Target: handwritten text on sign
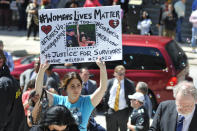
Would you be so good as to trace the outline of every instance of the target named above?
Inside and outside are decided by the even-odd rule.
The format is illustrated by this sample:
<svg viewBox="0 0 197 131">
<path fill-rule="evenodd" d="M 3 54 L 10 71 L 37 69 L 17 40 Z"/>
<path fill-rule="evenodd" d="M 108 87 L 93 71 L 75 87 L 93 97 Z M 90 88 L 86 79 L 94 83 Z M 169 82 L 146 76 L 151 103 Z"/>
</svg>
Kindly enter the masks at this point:
<svg viewBox="0 0 197 131">
<path fill-rule="evenodd" d="M 41 62 L 47 61 L 52 64 L 67 63 L 93 62 L 100 56 L 103 61 L 122 60 L 122 46 L 121 23 L 121 16 L 120 6 L 104 6 L 106 7 L 84 8 L 80 8 L 58 9 L 45 9 L 39 10 L 39 20 L 40 42 L 40 46 Z"/>
</svg>

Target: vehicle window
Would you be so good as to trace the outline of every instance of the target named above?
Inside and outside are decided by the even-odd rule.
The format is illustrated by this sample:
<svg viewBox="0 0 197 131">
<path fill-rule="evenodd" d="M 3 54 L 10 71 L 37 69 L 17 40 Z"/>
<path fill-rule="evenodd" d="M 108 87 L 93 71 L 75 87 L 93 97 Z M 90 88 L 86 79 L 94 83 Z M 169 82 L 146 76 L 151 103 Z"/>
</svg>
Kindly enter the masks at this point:
<svg viewBox="0 0 197 131">
<path fill-rule="evenodd" d="M 131 46 L 123 46 L 123 56 L 124 58 L 122 62 L 126 69 L 146 70 L 161 70 L 166 68 L 165 60 L 164 59 L 161 53 L 158 49 L 149 47 L 145 47 Z"/>
<path fill-rule="evenodd" d="M 172 41 L 168 43 L 165 48 L 166 48 L 167 51 L 172 60 L 173 64 L 175 67 L 175 69 L 179 70 L 180 68 L 180 70 L 185 68 L 188 64 L 187 57 L 183 50 L 182 49 L 175 41 Z"/>
<path fill-rule="evenodd" d="M 106 68 L 109 69 L 113 69 L 118 65 L 123 65 L 123 61 L 122 60 L 119 60 L 115 61 L 110 61 L 106 62 Z"/>
<path fill-rule="evenodd" d="M 162 55 L 158 49 L 154 48 L 146 47 L 128 46 L 123 46 L 123 60 L 113 61 L 107 61 L 106 64 L 107 69 L 113 69 L 118 65 L 124 65 L 126 69 L 130 69 L 145 70 L 161 70 L 166 68 L 165 60 L 164 59 Z M 81 63 L 81 67 L 86 67 L 89 69 L 98 69 L 98 67 L 95 62 L 92 62 L 88 63 Z"/>
<path fill-rule="evenodd" d="M 161 53 L 158 49 L 149 47 L 128 46 L 123 46 L 123 60 L 113 61 L 107 61 L 106 64 L 107 69 L 113 69 L 118 65 L 124 65 L 126 69 L 130 69 L 145 70 L 161 70 L 166 68 L 165 60 L 164 59 Z M 81 63 L 81 67 L 86 67 L 89 69 L 98 69 L 98 67 L 95 62 L 90 62 L 86 63 Z"/>
<path fill-rule="evenodd" d="M 34 61 L 36 57 L 39 57 L 36 55 L 30 55 L 32 56 L 28 56 L 24 58 L 21 62 L 21 64 L 29 64 Z"/>
</svg>

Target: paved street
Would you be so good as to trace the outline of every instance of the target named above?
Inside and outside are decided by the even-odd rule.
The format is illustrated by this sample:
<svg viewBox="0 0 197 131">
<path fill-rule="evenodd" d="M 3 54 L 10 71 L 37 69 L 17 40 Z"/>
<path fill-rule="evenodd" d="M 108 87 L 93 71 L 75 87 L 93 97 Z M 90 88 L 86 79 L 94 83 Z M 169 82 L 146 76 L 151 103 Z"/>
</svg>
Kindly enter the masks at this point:
<svg viewBox="0 0 197 131">
<path fill-rule="evenodd" d="M 26 40 L 26 32 L 24 31 L 13 31 L 15 30 L 8 32 L 9 31 L 4 31 L 0 30 L 0 40 L 2 40 L 4 41 L 5 49 L 6 50 L 10 52 L 16 56 L 19 57 L 29 54 L 38 54 L 40 51 L 40 45 L 38 40 L 36 41 L 33 40 L 33 37 L 28 40 Z M 191 47 L 187 44 L 183 45 L 181 45 L 181 46 L 186 53 L 188 57 L 190 66 L 190 76 L 193 77 L 195 85 L 197 86 L 197 54 L 195 54 L 191 53 Z M 96 117 L 96 121 L 102 125 L 104 128 L 105 126 L 105 119 L 103 115 L 99 115 Z"/>
<path fill-rule="evenodd" d="M 0 39 L 4 41 L 5 49 L 6 50 L 14 53 L 15 54 L 16 52 L 16 55 L 21 55 L 21 56 L 28 53 L 29 54 L 38 54 L 40 51 L 39 41 L 34 41 L 33 38 L 31 38 L 28 40 L 26 40 L 26 31 L 4 31 L 0 30 Z M 18 53 L 19 51 L 19 54 Z"/>
</svg>

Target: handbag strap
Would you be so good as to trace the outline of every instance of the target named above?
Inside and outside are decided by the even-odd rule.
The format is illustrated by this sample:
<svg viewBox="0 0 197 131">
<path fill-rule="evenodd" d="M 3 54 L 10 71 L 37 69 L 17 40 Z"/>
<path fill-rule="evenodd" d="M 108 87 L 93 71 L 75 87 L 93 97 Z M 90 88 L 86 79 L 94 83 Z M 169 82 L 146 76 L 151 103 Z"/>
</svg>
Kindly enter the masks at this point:
<svg viewBox="0 0 197 131">
<path fill-rule="evenodd" d="M 40 99 L 41 102 L 43 99 L 43 98 L 47 98 L 47 93 L 45 89 L 43 87 L 41 96 Z"/>
<path fill-rule="evenodd" d="M 39 122 L 40 117 L 39 119 L 40 116 L 41 118 L 41 113 L 42 113 L 46 110 L 48 106 L 48 102 L 47 93 L 45 89 L 42 89 L 42 93 L 40 98 L 36 103 L 33 110 L 32 111 L 32 116 L 33 120 L 32 124 L 38 124 Z"/>
<path fill-rule="evenodd" d="M 42 106 L 42 112 L 44 112 L 49 106 L 49 101 L 47 95 L 47 93 L 46 88 L 45 90 L 43 87 L 42 92 L 40 99 L 40 102 Z"/>
</svg>

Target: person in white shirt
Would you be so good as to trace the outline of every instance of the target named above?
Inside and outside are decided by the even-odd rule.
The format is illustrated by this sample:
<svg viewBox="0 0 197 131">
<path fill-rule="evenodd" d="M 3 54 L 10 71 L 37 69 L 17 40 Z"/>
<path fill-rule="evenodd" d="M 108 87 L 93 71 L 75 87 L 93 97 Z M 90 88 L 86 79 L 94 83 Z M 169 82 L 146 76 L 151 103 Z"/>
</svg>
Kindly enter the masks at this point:
<svg viewBox="0 0 197 131">
<path fill-rule="evenodd" d="M 192 37 L 191 41 L 192 51 L 193 53 L 197 53 L 196 49 L 197 45 L 196 41 L 197 39 L 197 10 L 193 11 L 189 19 L 189 21 L 193 24 L 192 31 Z"/>
<path fill-rule="evenodd" d="M 136 92 L 135 91 L 134 83 L 130 80 L 126 78 L 125 79 L 125 74 L 126 70 L 124 66 L 123 65 L 119 65 L 115 67 L 114 72 L 114 78 L 110 79 L 108 82 L 107 90 L 104 97 L 103 101 L 105 110 L 106 118 L 106 123 L 107 131 L 118 131 L 118 130 L 120 127 L 120 131 L 127 131 L 127 124 L 129 116 L 132 111 L 132 109 L 130 106 L 130 101 L 128 97 L 128 95 L 131 95 Z"/>
<path fill-rule="evenodd" d="M 151 35 L 151 31 L 150 33 L 151 29 L 150 31 L 152 22 L 151 19 L 150 20 L 149 15 L 148 14 L 145 10 L 142 15 L 142 17 L 140 21 L 138 22 L 137 29 L 141 30 L 140 31 L 140 34 L 143 35 Z"/>
</svg>

